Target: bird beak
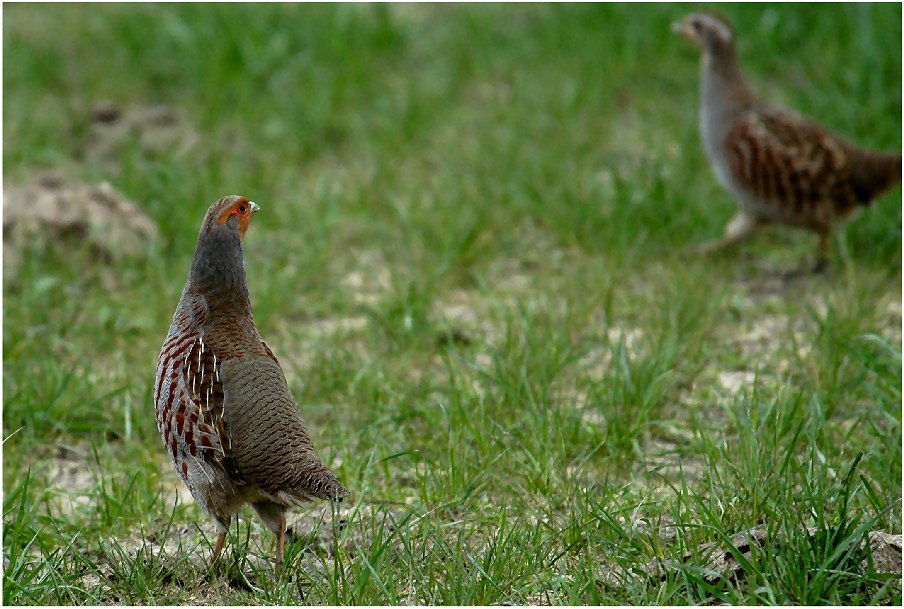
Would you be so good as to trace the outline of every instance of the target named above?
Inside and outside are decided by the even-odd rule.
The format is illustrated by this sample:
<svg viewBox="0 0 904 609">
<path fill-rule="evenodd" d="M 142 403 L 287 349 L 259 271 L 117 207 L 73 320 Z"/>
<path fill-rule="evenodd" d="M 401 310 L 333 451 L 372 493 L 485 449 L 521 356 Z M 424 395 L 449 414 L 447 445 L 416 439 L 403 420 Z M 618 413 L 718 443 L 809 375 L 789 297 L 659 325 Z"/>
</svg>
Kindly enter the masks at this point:
<svg viewBox="0 0 904 609">
<path fill-rule="evenodd" d="M 255 203 L 256 202 L 250 201 L 249 202 L 250 208 L 250 212 L 253 214 L 260 210 L 260 206 Z"/>
<path fill-rule="evenodd" d="M 670 29 L 673 33 L 682 34 L 685 32 L 684 24 L 683 21 L 675 21 L 671 23 Z"/>
</svg>

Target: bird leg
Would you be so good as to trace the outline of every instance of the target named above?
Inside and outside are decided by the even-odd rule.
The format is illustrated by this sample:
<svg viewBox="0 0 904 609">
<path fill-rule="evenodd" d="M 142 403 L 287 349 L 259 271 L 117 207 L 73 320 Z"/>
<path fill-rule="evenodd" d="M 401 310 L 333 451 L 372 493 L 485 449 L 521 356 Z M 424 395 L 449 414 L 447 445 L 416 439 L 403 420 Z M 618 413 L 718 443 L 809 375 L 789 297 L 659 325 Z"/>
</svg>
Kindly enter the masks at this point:
<svg viewBox="0 0 904 609">
<path fill-rule="evenodd" d="M 211 564 L 215 564 L 219 558 L 224 548 L 229 528 L 231 524 L 231 516 L 222 516 L 216 518 L 216 520 L 220 530 L 213 552 Z"/>
<path fill-rule="evenodd" d="M 284 557 L 285 540 L 286 534 L 284 529 L 280 529 L 276 534 L 276 556 L 277 570 L 282 570 Z"/>
<path fill-rule="evenodd" d="M 212 562 L 216 563 L 225 545 L 227 534 L 227 530 L 219 534 L 213 553 Z"/>
<path fill-rule="evenodd" d="M 824 256 L 819 256 L 812 270 L 812 274 L 818 275 L 822 274 L 827 270 L 828 266 L 828 258 Z"/>
<path fill-rule="evenodd" d="M 812 272 L 815 274 L 820 274 L 826 271 L 828 264 L 828 252 L 829 231 L 819 231 L 819 238 L 816 262 Z"/>
<path fill-rule="evenodd" d="M 818 275 L 822 274 L 827 270 L 829 262 L 827 251 L 830 231 L 820 229 L 818 233 L 819 240 L 817 250 L 816 261 L 813 267 L 809 269 L 805 268 L 800 268 L 788 271 L 782 274 L 782 280 L 787 282 L 811 275 Z"/>
<path fill-rule="evenodd" d="M 276 562 L 278 570 L 282 568 L 285 547 L 286 527 L 285 507 L 274 502 L 265 500 L 252 503 L 252 506 L 257 512 L 266 525 L 276 537 Z"/>
<path fill-rule="evenodd" d="M 735 244 L 753 235 L 759 227 L 759 223 L 755 219 L 740 210 L 736 215 L 726 226 L 724 236 L 719 239 L 702 243 L 694 249 L 699 254 L 707 254 L 718 251 Z"/>
</svg>

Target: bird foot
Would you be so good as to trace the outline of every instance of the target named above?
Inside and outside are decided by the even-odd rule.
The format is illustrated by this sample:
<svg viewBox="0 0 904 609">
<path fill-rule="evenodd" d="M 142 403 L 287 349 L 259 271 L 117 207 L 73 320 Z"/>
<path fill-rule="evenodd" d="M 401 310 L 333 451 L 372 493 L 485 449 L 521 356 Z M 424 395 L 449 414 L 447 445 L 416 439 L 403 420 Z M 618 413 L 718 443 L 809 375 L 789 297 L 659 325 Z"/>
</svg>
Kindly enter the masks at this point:
<svg viewBox="0 0 904 609">
<path fill-rule="evenodd" d="M 696 256 L 706 256 L 718 251 L 723 247 L 718 239 L 713 241 L 708 241 L 698 244 L 690 246 L 686 249 L 686 253 Z"/>
<path fill-rule="evenodd" d="M 788 284 L 799 279 L 809 274 L 809 272 L 805 270 L 801 269 L 794 269 L 782 272 L 781 272 L 779 276 L 784 284 Z"/>
<path fill-rule="evenodd" d="M 820 256 L 813 267 L 811 272 L 815 275 L 821 275 L 825 273 L 828 269 L 828 257 Z"/>
<path fill-rule="evenodd" d="M 781 273 L 781 278 L 784 283 L 789 283 L 796 280 L 808 277 L 815 277 L 824 276 L 828 269 L 828 262 L 824 259 L 819 259 L 813 267 L 809 268 L 800 268 L 787 271 Z"/>
</svg>

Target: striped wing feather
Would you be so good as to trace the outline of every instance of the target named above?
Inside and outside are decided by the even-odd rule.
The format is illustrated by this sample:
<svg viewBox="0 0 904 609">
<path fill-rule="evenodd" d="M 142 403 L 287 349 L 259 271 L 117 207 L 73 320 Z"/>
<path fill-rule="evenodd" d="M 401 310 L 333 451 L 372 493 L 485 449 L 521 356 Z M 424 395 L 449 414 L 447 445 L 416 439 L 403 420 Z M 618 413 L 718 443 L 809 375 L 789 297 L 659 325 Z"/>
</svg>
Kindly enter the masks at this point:
<svg viewBox="0 0 904 609">
<path fill-rule="evenodd" d="M 857 199 L 852 188 L 848 168 L 849 145 L 810 121 L 773 111 L 759 109 L 746 112 L 734 123 L 725 140 L 725 148 L 732 174 L 737 182 L 760 199 L 776 206 L 783 215 L 793 216 L 822 215 L 827 211 L 840 215 L 857 206 Z"/>
</svg>

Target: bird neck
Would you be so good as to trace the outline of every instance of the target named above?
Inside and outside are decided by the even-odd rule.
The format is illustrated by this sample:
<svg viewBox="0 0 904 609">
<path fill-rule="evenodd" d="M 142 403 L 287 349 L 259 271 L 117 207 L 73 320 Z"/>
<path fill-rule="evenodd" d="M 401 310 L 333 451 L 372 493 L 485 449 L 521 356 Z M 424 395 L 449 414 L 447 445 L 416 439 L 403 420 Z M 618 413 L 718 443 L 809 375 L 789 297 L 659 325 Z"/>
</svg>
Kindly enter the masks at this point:
<svg viewBox="0 0 904 609">
<path fill-rule="evenodd" d="M 235 231 L 215 229 L 199 237 L 189 279 L 190 290 L 204 296 L 210 310 L 234 310 L 241 313 L 250 312 L 250 301 L 243 262 L 242 248 L 240 238 Z"/>
<path fill-rule="evenodd" d="M 705 50 L 701 64 L 701 104 L 720 115 L 719 110 L 730 112 L 737 109 L 747 107 L 753 103 L 754 97 L 742 76 L 735 48 L 731 46 L 726 46 L 717 50 Z"/>
</svg>

